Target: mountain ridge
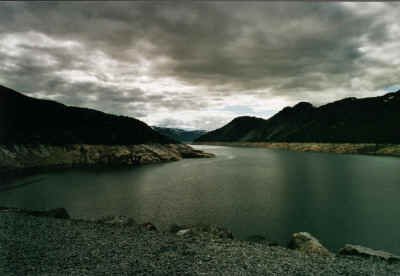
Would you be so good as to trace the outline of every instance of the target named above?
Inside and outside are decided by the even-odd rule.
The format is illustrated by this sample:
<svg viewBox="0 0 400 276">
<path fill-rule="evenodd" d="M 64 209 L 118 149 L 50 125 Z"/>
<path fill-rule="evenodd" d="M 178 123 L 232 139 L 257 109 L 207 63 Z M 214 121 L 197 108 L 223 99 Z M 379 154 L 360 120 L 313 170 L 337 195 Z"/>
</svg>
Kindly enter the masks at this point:
<svg viewBox="0 0 400 276">
<path fill-rule="evenodd" d="M 180 142 L 192 142 L 202 135 L 203 135 L 208 131 L 202 130 L 189 130 L 178 128 L 170 128 L 166 127 L 152 126 L 152 128 L 163 135 Z"/>
<path fill-rule="evenodd" d="M 307 102 L 301 102 L 291 107 L 286 107 L 268 119 L 247 116 L 243 117 L 237 117 L 227 124 L 198 138 L 195 142 L 320 142 L 334 142 L 341 143 L 345 142 L 356 143 L 400 143 L 400 129 L 396 127 L 400 119 L 400 91 L 388 93 L 382 96 L 362 98 L 349 97 L 317 107 Z"/>
<path fill-rule="evenodd" d="M 174 140 L 160 134 L 143 122 L 137 119 L 124 116 L 119 116 L 92 109 L 65 105 L 56 101 L 32 98 L 9 88 L 0 85 L 0 144 L 53 144 L 57 145 L 70 144 L 90 144 L 121 145 L 151 143 L 177 143 Z"/>
</svg>

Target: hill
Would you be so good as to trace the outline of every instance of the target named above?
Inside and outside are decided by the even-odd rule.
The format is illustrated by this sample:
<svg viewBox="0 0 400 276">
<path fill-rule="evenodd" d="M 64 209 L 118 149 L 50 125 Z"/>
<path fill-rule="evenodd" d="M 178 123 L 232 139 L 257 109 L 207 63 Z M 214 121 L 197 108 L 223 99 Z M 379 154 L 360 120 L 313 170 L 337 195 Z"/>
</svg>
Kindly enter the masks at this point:
<svg viewBox="0 0 400 276">
<path fill-rule="evenodd" d="M 51 144 L 55 145 L 78 144 L 128 145 L 150 143 L 170 143 L 175 141 L 160 134 L 140 120 L 123 116 L 117 116 L 90 109 L 77 107 L 70 107 L 54 101 L 37 99 L 29 97 L 3 86 L 0 86 L 0 144 Z"/>
<path fill-rule="evenodd" d="M 398 126 L 400 119 L 400 91 L 377 97 L 361 98 L 347 98 L 318 107 L 306 102 L 299 103 L 292 107 L 286 107 L 268 120 L 254 117 L 240 117 L 236 118 L 226 125 L 216 130 L 207 133 L 195 140 L 199 142 L 288 142 L 351 143 L 400 143 L 400 130 Z"/>
</svg>

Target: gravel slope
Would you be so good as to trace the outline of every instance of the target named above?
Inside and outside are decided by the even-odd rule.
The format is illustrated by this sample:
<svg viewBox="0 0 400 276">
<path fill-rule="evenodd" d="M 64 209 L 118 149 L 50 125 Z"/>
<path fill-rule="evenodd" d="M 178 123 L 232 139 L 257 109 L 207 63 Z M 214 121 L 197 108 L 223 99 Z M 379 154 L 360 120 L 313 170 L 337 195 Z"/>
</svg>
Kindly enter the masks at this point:
<svg viewBox="0 0 400 276">
<path fill-rule="evenodd" d="M 384 261 L 364 259 L 356 257 L 321 257 L 308 255 L 281 247 L 220 238 L 207 232 L 184 236 L 150 231 L 136 225 L 130 226 L 116 226 L 84 221 L 58 219 L 43 217 L 36 217 L 8 212 L 0 212 L 0 275 L 194 275 L 400 275 L 400 264 L 389 264 Z"/>
</svg>

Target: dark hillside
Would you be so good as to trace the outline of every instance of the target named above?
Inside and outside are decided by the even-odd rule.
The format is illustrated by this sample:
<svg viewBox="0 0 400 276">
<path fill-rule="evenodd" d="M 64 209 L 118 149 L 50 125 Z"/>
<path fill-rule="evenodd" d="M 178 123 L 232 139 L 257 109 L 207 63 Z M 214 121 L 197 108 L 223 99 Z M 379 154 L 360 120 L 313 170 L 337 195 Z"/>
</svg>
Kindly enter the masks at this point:
<svg viewBox="0 0 400 276">
<path fill-rule="evenodd" d="M 253 117 L 238 117 L 223 127 L 200 137 L 196 141 L 203 142 L 237 142 L 241 141 L 254 142 L 300 142 L 375 143 L 400 143 L 400 92 L 389 93 L 383 96 L 357 99 L 358 98 L 347 98 L 315 108 L 310 103 L 302 102 L 292 107 L 285 108 L 267 120 Z"/>
<path fill-rule="evenodd" d="M 29 97 L 5 87 L 0 86 L 0 144 L 30 144 L 34 143 L 49 144 L 104 144 L 106 145 L 117 144 L 125 145 L 130 144 L 153 143 L 168 143 L 174 141 L 162 135 L 152 129 L 144 123 L 136 119 L 122 116 L 117 116 L 90 109 L 75 107 L 69 107 L 54 101 L 36 99 Z"/>
</svg>

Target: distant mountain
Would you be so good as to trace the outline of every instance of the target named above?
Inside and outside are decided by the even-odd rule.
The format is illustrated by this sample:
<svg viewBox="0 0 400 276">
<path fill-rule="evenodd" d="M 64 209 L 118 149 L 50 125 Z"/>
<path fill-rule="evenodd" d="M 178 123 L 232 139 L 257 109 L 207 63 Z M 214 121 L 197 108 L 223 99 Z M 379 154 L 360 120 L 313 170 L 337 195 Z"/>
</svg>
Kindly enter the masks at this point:
<svg viewBox="0 0 400 276">
<path fill-rule="evenodd" d="M 153 126 L 153 129 L 162 134 L 175 140 L 182 142 L 191 142 L 195 140 L 206 133 L 208 131 L 202 130 L 187 130 L 176 128 L 169 128 Z"/>
<path fill-rule="evenodd" d="M 318 107 L 306 102 L 302 102 L 292 107 L 286 107 L 272 117 L 266 120 L 254 117 L 238 117 L 223 127 L 207 133 L 195 140 L 199 142 L 232 142 L 236 141 L 249 142 L 322 142 L 379 143 L 400 143 L 400 90 L 383 96 L 357 99 L 358 98 L 347 98 Z"/>
<path fill-rule="evenodd" d="M 143 122 L 136 119 L 123 116 L 117 116 L 86 108 L 70 107 L 53 101 L 36 99 L 24 95 L 8 88 L 0 86 L 0 144 L 82 144 L 127 145 L 147 143 L 172 143 L 172 139 L 165 137 L 154 130 Z"/>
</svg>

